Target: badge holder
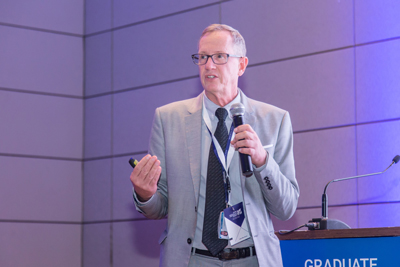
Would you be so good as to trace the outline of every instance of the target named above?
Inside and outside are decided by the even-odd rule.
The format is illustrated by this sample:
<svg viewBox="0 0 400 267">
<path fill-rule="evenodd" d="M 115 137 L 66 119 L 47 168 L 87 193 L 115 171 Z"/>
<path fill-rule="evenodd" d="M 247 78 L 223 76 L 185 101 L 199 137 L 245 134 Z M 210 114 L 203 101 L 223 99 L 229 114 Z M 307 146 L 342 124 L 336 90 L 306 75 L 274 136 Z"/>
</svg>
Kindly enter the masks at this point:
<svg viewBox="0 0 400 267">
<path fill-rule="evenodd" d="M 245 213 L 243 207 L 243 201 L 233 206 L 227 208 L 220 214 L 223 214 L 223 221 L 222 225 L 225 225 L 229 237 L 231 247 L 232 246 L 249 238 L 250 238 L 250 234 L 247 222 L 245 219 Z"/>
</svg>

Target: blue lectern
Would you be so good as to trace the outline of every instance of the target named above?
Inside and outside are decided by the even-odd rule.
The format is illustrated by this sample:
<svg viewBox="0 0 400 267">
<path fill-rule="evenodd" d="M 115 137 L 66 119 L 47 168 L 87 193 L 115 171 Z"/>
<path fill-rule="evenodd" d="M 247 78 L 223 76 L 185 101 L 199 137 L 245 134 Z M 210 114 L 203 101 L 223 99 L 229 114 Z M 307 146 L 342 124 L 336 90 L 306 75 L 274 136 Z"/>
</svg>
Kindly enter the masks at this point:
<svg viewBox="0 0 400 267">
<path fill-rule="evenodd" d="M 300 266 L 303 267 L 373 267 L 400 266 L 400 227 L 389 227 L 385 228 L 374 228 L 352 229 L 300 231 L 284 235 L 276 234 L 281 241 L 281 247 L 284 267 Z"/>
</svg>

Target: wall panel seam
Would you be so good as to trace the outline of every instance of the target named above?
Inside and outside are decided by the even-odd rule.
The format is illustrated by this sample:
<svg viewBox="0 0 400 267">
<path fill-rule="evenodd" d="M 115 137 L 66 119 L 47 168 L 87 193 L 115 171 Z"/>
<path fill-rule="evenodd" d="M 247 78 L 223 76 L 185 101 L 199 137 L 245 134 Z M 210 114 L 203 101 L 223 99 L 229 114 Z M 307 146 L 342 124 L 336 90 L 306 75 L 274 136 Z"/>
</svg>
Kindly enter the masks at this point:
<svg viewBox="0 0 400 267">
<path fill-rule="evenodd" d="M 50 96 L 57 97 L 68 98 L 79 99 L 83 100 L 85 98 L 82 96 L 73 95 L 54 93 L 46 92 L 30 90 L 20 89 L 14 88 L 10 88 L 0 87 L 0 91 L 5 91 L 17 93 L 22 93 L 38 95 Z"/>
<path fill-rule="evenodd" d="M 233 0 L 222 0 L 217 2 L 191 8 L 171 13 L 160 16 L 155 17 L 132 23 L 127 24 L 116 27 L 113 27 L 110 29 L 99 31 L 85 35 L 85 37 L 90 37 L 101 34 L 119 30 L 135 26 L 142 24 L 159 20 L 166 18 L 175 16 L 205 8 L 217 5 L 219 5 L 224 2 L 228 2 Z"/>
<path fill-rule="evenodd" d="M 63 35 L 75 37 L 82 38 L 86 35 L 82 34 L 79 34 L 66 32 L 53 30 L 28 26 L 13 24 L 8 23 L 0 22 L 0 26 L 4 26 L 9 27 L 22 29 L 35 31 L 42 32 L 50 33 L 59 35 Z"/>
</svg>

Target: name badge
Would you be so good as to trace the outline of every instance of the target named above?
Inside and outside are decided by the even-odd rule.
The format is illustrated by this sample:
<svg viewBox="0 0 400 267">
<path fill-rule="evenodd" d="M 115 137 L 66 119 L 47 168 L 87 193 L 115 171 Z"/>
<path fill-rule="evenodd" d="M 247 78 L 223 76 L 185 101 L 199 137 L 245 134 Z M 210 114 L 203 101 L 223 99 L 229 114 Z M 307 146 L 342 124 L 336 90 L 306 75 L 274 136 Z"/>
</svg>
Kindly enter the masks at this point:
<svg viewBox="0 0 400 267">
<path fill-rule="evenodd" d="M 245 219 L 245 213 L 243 207 L 243 202 L 239 203 L 226 209 L 221 213 L 220 223 L 220 238 L 223 239 L 229 239 L 231 247 L 232 246 L 249 238 L 250 238 L 249 228 L 246 220 Z M 227 238 L 226 237 L 225 232 L 227 232 Z M 221 237 L 224 236 L 224 238 Z"/>
</svg>

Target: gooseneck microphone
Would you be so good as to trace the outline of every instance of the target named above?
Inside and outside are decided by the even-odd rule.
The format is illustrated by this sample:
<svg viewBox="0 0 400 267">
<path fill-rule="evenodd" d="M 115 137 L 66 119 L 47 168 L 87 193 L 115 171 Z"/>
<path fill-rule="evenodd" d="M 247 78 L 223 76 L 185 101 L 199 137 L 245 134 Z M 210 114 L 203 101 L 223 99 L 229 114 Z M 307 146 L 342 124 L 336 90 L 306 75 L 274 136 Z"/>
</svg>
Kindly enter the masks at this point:
<svg viewBox="0 0 400 267">
<path fill-rule="evenodd" d="M 239 126 L 244 124 L 243 116 L 245 112 L 245 108 L 243 104 L 239 103 L 236 103 L 232 105 L 230 109 L 230 113 L 232 114 L 234 126 L 235 128 Z M 247 177 L 251 176 L 253 173 L 253 168 L 251 159 L 250 155 L 241 153 L 239 151 L 239 155 L 241 164 L 242 174 Z"/>
<path fill-rule="evenodd" d="M 309 230 L 320 229 L 346 229 L 351 228 L 346 224 L 338 220 L 330 219 L 328 219 L 328 197 L 326 193 L 328 187 L 331 183 L 336 182 L 353 179 L 371 176 L 378 175 L 382 174 L 388 170 L 393 164 L 397 164 L 400 160 L 400 156 L 396 155 L 392 160 L 391 164 L 387 167 L 384 171 L 380 172 L 349 177 L 337 179 L 332 180 L 326 184 L 323 195 L 322 196 L 322 218 L 315 218 L 309 221 L 310 222 L 317 222 L 320 226 L 316 228 L 309 228 Z"/>
</svg>

